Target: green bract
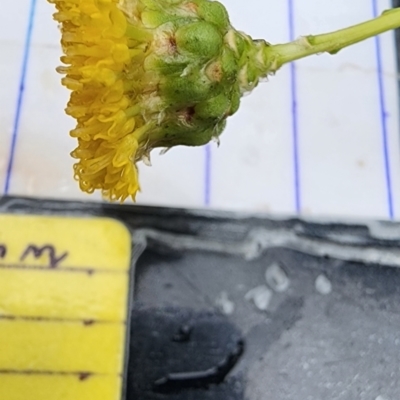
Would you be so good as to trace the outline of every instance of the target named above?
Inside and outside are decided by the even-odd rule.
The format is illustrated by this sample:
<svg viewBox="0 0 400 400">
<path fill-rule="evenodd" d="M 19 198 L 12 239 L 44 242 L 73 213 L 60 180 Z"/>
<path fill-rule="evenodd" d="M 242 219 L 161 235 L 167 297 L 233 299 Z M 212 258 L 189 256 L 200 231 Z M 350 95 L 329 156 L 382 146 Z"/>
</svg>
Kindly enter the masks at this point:
<svg viewBox="0 0 400 400">
<path fill-rule="evenodd" d="M 269 45 L 264 41 L 254 41 L 248 36 L 235 30 L 230 24 L 228 14 L 224 6 L 217 1 L 197 0 L 195 1 L 165 1 L 151 2 L 143 1 L 144 10 L 141 14 L 143 28 L 152 30 L 154 37 L 150 45 L 155 51 L 145 60 L 145 69 L 156 73 L 158 82 L 157 95 L 159 99 L 156 107 L 148 110 L 158 121 L 158 125 L 150 139 L 149 146 L 154 147 L 170 147 L 178 145 L 202 145 L 219 136 L 224 128 L 226 119 L 238 110 L 241 96 L 255 87 L 261 77 L 268 73 L 264 52 Z"/>
</svg>

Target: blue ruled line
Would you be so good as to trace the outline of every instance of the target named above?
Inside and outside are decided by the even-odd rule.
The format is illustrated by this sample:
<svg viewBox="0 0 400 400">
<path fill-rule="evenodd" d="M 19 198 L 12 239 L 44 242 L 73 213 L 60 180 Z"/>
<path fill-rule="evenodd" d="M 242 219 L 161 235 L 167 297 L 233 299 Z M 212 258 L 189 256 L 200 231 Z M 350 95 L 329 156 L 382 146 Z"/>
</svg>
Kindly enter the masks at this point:
<svg viewBox="0 0 400 400">
<path fill-rule="evenodd" d="M 382 138 L 384 162 L 384 169 L 386 185 L 386 192 L 388 212 L 390 219 L 394 219 L 393 195 L 392 186 L 392 182 L 390 164 L 388 129 L 387 124 L 388 113 L 386 108 L 385 91 L 383 75 L 382 57 L 381 44 L 381 40 L 379 36 L 375 36 L 375 46 L 377 62 L 377 74 L 379 93 L 379 101 L 381 121 Z M 378 17 L 378 7 L 377 0 L 372 0 L 373 13 L 374 17 Z"/>
<path fill-rule="evenodd" d="M 211 146 L 212 145 L 208 144 L 205 147 L 205 166 L 204 181 L 204 205 L 208 207 L 209 205 L 210 207 L 211 195 Z"/>
<path fill-rule="evenodd" d="M 7 166 L 4 190 L 4 194 L 8 194 L 9 192 L 12 174 L 13 166 L 18 135 L 22 108 L 24 95 L 26 78 L 28 66 L 30 51 L 32 34 L 36 7 L 36 0 L 31 0 L 28 24 L 25 41 L 23 54 L 23 58 L 20 78 L 19 83 L 18 95 L 14 120 L 13 127 L 11 144 Z"/>
<path fill-rule="evenodd" d="M 293 153 L 293 168 L 294 180 L 295 202 L 295 210 L 298 215 L 301 211 L 301 199 L 300 176 L 299 157 L 298 134 L 298 108 L 297 85 L 297 71 L 296 64 L 292 62 L 290 65 L 291 85 L 291 105 L 292 127 Z M 289 29 L 289 35 L 291 41 L 295 40 L 294 4 L 294 0 L 288 0 Z"/>
</svg>

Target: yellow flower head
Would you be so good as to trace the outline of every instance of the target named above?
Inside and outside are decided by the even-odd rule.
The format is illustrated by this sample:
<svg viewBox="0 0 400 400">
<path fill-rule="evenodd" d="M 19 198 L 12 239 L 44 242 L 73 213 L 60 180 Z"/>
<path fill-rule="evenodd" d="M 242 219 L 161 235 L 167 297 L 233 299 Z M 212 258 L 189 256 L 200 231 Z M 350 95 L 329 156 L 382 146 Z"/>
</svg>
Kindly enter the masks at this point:
<svg viewBox="0 0 400 400">
<path fill-rule="evenodd" d="M 249 37 L 231 28 L 226 10 L 220 3 L 206 0 L 48 0 L 58 8 L 53 17 L 61 24 L 63 55 L 61 60 L 64 65 L 57 70 L 66 76 L 61 81 L 72 92 L 66 112 L 78 122 L 71 134 L 78 142 L 78 146 L 71 154 L 77 161 L 74 166 L 75 176 L 84 192 L 91 193 L 99 188 L 107 199 L 124 201 L 128 197 L 134 199 L 139 187 L 136 163 L 141 160 L 148 160 L 150 152 L 155 147 L 169 148 L 178 145 L 201 146 L 222 133 L 227 117 L 238 110 L 241 95 L 254 87 L 266 70 L 264 51 L 268 46 L 264 41 L 253 42 Z"/>
</svg>

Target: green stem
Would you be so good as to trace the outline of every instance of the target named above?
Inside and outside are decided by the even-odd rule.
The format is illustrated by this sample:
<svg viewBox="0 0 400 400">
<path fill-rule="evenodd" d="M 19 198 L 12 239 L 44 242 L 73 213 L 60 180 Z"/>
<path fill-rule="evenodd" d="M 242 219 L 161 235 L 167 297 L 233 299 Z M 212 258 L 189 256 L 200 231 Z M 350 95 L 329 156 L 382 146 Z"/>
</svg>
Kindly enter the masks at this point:
<svg viewBox="0 0 400 400">
<path fill-rule="evenodd" d="M 378 17 L 372 20 L 347 28 L 330 33 L 313 36 L 308 36 L 302 37 L 290 43 L 274 45 L 265 48 L 265 54 L 266 58 L 270 64 L 269 72 L 273 72 L 279 69 L 282 65 L 311 55 L 326 52 L 330 54 L 335 54 L 342 49 L 349 46 L 380 34 L 400 27 L 400 8 L 395 8 L 386 11 Z"/>
</svg>

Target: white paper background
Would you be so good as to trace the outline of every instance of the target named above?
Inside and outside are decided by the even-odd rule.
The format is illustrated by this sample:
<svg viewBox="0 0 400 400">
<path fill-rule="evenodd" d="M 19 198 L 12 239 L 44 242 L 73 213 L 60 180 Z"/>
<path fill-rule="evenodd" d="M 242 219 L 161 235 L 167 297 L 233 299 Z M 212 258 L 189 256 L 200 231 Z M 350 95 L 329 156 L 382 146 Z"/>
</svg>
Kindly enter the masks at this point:
<svg viewBox="0 0 400 400">
<path fill-rule="evenodd" d="M 287 66 L 243 100 L 240 111 L 230 119 L 219 148 L 214 144 L 200 148 L 176 148 L 161 157 L 154 151 L 151 167 L 140 166 L 142 193 L 138 195 L 138 202 L 142 204 L 264 212 L 275 214 L 301 214 L 307 216 L 334 216 L 400 219 L 400 155 L 397 75 L 393 33 L 387 33 L 332 56 L 324 55 L 299 61 L 293 66 Z M 70 93 L 60 85 L 60 77 L 55 71 L 60 55 L 58 28 L 51 16 L 54 8 L 44 0 L 14 0 L 5 2 L 0 19 L 0 194 L 73 199 L 100 200 L 100 196 L 81 194 L 72 176 L 72 159 L 68 156 L 76 143 L 67 135 L 74 122 L 62 112 Z M 323 33 L 372 18 L 376 10 L 380 12 L 389 7 L 389 0 L 246 0 L 223 0 L 229 11 L 233 25 L 257 38 L 264 38 L 273 43 L 288 41 L 294 35 Z M 30 45 L 26 46 L 30 22 L 32 26 Z"/>
</svg>

